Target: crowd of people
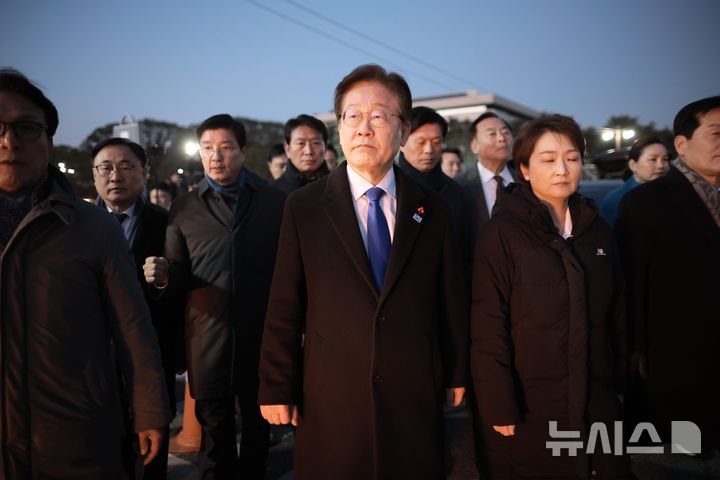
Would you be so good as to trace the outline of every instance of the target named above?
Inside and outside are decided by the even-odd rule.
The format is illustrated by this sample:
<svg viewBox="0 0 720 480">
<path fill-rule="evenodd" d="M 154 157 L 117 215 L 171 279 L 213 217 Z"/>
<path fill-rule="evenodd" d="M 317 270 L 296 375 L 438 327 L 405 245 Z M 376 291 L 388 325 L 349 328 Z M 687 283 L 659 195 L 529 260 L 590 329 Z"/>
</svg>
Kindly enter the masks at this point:
<svg viewBox="0 0 720 480">
<path fill-rule="evenodd" d="M 174 374 L 186 371 L 202 435 L 198 464 L 199 478 L 264 478 L 271 425 L 294 425 L 294 479 L 436 479 L 445 477 L 444 409 L 466 406 L 471 413 L 476 464 L 481 478 L 633 478 L 627 451 L 581 450 L 558 456 L 546 445 L 558 431 L 587 446 L 599 421 L 615 440 L 638 424 L 653 426 L 652 444 L 672 443 L 673 421 L 692 421 L 703 434 L 699 465 L 720 447 L 720 388 L 714 369 L 720 359 L 720 305 L 716 300 L 720 267 L 720 96 L 698 100 L 680 109 L 674 121 L 676 159 L 670 163 L 667 146 L 658 138 L 638 139 L 630 154 L 631 177 L 599 207 L 577 192 L 586 148 L 580 127 L 569 115 L 546 115 L 529 122 L 515 136 L 502 116 L 488 111 L 472 122 L 467 139 L 476 160 L 462 172 L 462 152 L 446 146 L 447 120 L 429 107 L 412 107 L 411 91 L 404 78 L 377 65 L 361 65 L 335 86 L 334 107 L 343 161 L 329 143 L 326 125 L 303 113 L 285 123 L 284 142 L 268 152 L 269 183 L 244 167 L 247 135 L 243 124 L 225 113 L 208 117 L 195 129 L 205 176 L 177 199 L 172 181 L 149 185 L 147 156 L 140 144 L 111 137 L 94 146 L 90 163 L 98 196 L 94 206 L 79 199 L 51 159 L 59 112 L 42 91 L 17 70 L 0 69 L 0 327 L 1 429 L 0 478 L 159 479 L 167 477 L 168 426 L 175 413 Z M 242 416 L 242 434 L 238 453 L 234 417 Z"/>
</svg>

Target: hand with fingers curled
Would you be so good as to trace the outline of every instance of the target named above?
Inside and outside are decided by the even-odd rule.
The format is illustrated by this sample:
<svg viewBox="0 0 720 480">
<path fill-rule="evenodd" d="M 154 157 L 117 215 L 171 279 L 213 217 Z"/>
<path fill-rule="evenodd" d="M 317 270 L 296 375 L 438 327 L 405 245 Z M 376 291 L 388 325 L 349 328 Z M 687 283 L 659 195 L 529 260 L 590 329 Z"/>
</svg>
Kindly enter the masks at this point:
<svg viewBox="0 0 720 480">
<path fill-rule="evenodd" d="M 267 422 L 273 425 L 280 425 L 291 424 L 297 428 L 298 422 L 298 415 L 297 406 L 293 405 L 288 405 L 260 405 L 261 415 L 265 418 Z"/>
<path fill-rule="evenodd" d="M 169 263 L 167 259 L 163 257 L 147 257 L 143 266 L 143 269 L 146 282 L 160 289 L 166 287 L 168 283 L 168 277 Z"/>
<path fill-rule="evenodd" d="M 515 432 L 515 425 L 507 425 L 505 426 L 493 426 L 493 429 L 497 432 L 506 437 L 510 436 L 514 436 Z"/>
</svg>

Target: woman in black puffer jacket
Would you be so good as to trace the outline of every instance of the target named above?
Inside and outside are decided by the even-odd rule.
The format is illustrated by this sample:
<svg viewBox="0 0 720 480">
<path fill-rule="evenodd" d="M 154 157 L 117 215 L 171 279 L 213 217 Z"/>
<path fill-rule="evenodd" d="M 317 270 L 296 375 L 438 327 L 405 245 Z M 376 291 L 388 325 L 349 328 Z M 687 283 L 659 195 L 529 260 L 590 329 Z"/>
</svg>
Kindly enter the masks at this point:
<svg viewBox="0 0 720 480">
<path fill-rule="evenodd" d="M 514 161 L 524 183 L 511 184 L 499 196 L 490 222 L 484 227 L 477 245 L 473 279 L 472 338 L 471 365 L 485 455 L 482 461 L 490 478 L 623 478 L 629 476 L 628 458 L 603 452 L 601 437 L 597 436 L 593 455 L 586 453 L 592 423 L 603 421 L 614 453 L 615 444 L 614 422 L 622 417 L 616 387 L 621 384 L 626 354 L 621 272 L 610 228 L 598 215 L 594 202 L 575 193 L 581 176 L 585 142 L 579 127 L 570 117 L 555 115 L 532 120 L 518 135 L 513 150 Z M 555 438 L 561 441 L 583 441 L 574 457 L 565 449 L 556 457 L 546 443 L 551 440 L 551 422 L 556 422 L 557 431 L 579 431 L 579 438 Z"/>
</svg>

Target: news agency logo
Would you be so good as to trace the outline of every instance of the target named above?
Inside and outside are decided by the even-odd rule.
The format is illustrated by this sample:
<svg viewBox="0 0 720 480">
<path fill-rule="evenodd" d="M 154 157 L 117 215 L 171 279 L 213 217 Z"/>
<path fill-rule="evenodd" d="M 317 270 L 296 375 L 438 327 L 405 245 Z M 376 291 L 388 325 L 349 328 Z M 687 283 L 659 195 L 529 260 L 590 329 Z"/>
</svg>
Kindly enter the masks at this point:
<svg viewBox="0 0 720 480">
<path fill-rule="evenodd" d="M 596 422 L 592 424 L 589 432 L 587 445 L 585 453 L 594 454 L 599 442 L 603 454 L 623 455 L 623 453 L 632 454 L 660 454 L 667 453 L 655 428 L 651 423 L 645 422 L 637 424 L 630 437 L 627 448 L 623 444 L 623 421 L 614 421 L 614 436 L 612 445 L 606 425 L 602 422 Z M 671 453 L 690 454 L 701 454 L 701 433 L 699 428 L 695 423 L 688 421 L 671 421 Z M 572 430 L 566 431 L 560 431 L 557 427 L 557 421 L 549 421 L 549 434 L 551 438 L 564 440 L 552 440 L 546 442 L 546 448 L 552 449 L 552 456 L 561 456 L 565 450 L 569 456 L 576 456 L 578 451 L 583 449 L 583 443 L 580 437 L 580 432 Z M 653 446 L 631 445 L 637 444 L 645 431 L 651 439 Z"/>
</svg>

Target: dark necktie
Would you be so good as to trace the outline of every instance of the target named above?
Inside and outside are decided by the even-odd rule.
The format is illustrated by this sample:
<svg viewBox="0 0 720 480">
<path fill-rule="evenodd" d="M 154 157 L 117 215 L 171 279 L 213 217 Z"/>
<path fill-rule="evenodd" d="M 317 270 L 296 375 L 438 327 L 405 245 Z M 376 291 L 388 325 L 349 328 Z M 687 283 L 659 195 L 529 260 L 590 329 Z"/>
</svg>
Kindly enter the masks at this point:
<svg viewBox="0 0 720 480">
<path fill-rule="evenodd" d="M 498 193 L 504 189 L 504 181 L 503 177 L 499 175 L 494 175 L 494 179 L 496 182 L 496 200 L 498 195 L 500 194 Z"/>
<path fill-rule="evenodd" d="M 391 244 L 389 230 L 386 219 L 380 204 L 380 200 L 385 193 L 381 188 L 374 187 L 367 190 L 365 194 L 369 200 L 369 205 L 367 221 L 367 233 L 368 253 L 370 264 L 377 289 L 380 293 L 383 289 L 383 285 Z"/>
<path fill-rule="evenodd" d="M 129 217 L 127 214 L 123 213 L 119 213 L 111 212 L 111 215 L 121 224 Z"/>
</svg>

